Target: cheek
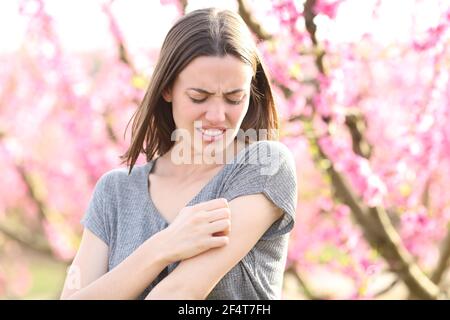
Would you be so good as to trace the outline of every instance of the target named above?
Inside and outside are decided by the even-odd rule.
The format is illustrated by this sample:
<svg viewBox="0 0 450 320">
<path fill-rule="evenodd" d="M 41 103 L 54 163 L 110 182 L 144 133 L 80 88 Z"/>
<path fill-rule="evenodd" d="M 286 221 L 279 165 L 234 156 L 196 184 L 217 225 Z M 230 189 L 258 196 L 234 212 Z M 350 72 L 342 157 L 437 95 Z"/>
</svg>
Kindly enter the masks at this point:
<svg viewBox="0 0 450 320">
<path fill-rule="evenodd" d="M 246 104 L 241 106 L 240 106 L 232 110 L 230 114 L 230 120 L 231 118 L 233 122 L 237 124 L 239 123 L 240 124 L 244 118 L 248 110 L 248 104 Z"/>
<path fill-rule="evenodd" d="M 197 119 L 202 113 L 202 109 L 197 105 L 189 101 L 179 101 L 175 102 L 174 100 L 173 105 L 173 116 L 176 124 L 184 124 L 189 123 Z"/>
</svg>

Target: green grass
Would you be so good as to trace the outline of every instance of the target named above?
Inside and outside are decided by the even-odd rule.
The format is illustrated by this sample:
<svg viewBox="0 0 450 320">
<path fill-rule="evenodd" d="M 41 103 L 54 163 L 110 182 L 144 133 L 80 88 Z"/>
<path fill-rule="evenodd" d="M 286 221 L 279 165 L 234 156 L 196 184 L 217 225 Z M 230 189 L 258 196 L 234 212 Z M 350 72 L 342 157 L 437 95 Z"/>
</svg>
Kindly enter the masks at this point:
<svg viewBox="0 0 450 320">
<path fill-rule="evenodd" d="M 32 285 L 28 293 L 20 299 L 58 299 L 64 283 L 67 265 L 65 263 L 40 257 L 30 258 L 30 270 L 32 274 Z"/>
</svg>

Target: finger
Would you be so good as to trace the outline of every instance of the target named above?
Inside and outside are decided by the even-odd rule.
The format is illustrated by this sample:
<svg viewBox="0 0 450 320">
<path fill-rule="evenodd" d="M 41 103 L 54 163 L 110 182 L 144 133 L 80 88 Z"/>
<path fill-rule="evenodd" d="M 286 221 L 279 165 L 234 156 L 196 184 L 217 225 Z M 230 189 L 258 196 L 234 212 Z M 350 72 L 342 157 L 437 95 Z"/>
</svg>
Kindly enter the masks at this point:
<svg viewBox="0 0 450 320">
<path fill-rule="evenodd" d="M 229 233 L 229 232 L 231 228 L 231 221 L 228 219 L 222 219 L 224 220 L 220 220 L 210 223 L 207 227 L 207 229 L 208 233 L 213 234 L 219 232 L 224 232 Z"/>
<path fill-rule="evenodd" d="M 215 209 L 213 210 L 205 212 L 208 222 L 212 222 L 224 219 L 230 219 L 231 215 L 231 212 L 229 208 L 228 207 L 226 208 Z"/>
<path fill-rule="evenodd" d="M 207 246 L 210 248 L 215 248 L 224 246 L 228 244 L 229 242 L 229 237 L 225 236 L 221 236 L 217 237 L 212 237 L 208 238 L 207 242 Z"/>
<path fill-rule="evenodd" d="M 223 198 L 217 198 L 219 199 L 215 199 L 199 203 L 192 206 L 191 209 L 194 211 L 208 210 L 212 210 L 221 208 L 228 207 L 228 203 L 227 199 Z"/>
<path fill-rule="evenodd" d="M 213 233 L 212 236 L 216 237 L 225 236 L 229 235 L 229 231 L 221 231 L 219 232 Z"/>
</svg>

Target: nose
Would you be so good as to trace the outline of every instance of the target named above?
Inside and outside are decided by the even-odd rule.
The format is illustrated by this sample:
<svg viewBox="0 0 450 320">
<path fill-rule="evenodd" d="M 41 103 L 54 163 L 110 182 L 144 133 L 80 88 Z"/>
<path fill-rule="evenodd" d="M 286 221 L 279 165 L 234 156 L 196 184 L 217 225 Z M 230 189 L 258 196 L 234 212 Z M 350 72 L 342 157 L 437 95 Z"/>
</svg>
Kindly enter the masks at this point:
<svg viewBox="0 0 450 320">
<path fill-rule="evenodd" d="M 219 103 L 210 104 L 207 108 L 206 115 L 205 113 L 205 118 L 209 123 L 214 124 L 221 124 L 225 122 L 226 118 L 226 110 L 224 104 L 219 102 Z"/>
</svg>

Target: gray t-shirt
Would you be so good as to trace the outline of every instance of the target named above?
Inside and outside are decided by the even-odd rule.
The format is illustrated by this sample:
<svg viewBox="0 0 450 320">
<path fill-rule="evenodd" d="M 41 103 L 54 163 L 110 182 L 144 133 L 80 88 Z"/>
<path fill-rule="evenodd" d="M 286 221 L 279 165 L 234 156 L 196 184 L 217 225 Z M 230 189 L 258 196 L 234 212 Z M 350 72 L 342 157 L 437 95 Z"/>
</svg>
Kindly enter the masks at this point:
<svg viewBox="0 0 450 320">
<path fill-rule="evenodd" d="M 288 148 L 280 142 L 263 140 L 255 142 L 242 149 L 230 163 L 226 163 L 223 167 L 186 206 L 218 198 L 225 198 L 230 201 L 239 196 L 262 193 L 283 211 L 283 216 L 270 227 L 246 256 L 233 267 L 218 283 L 206 299 L 281 299 L 281 293 L 283 276 L 287 255 L 289 232 L 294 226 L 297 198 L 297 182 L 294 158 Z M 152 169 L 155 159 L 145 164 L 134 166 L 130 176 L 127 168 L 118 168 L 105 173 L 97 182 L 87 209 L 81 223 L 109 246 L 108 271 L 119 264 L 151 236 L 167 227 L 168 223 L 157 210 L 148 191 L 148 176 Z M 137 299 L 144 299 L 147 294 L 179 264 L 175 263 L 166 267 Z"/>
</svg>

